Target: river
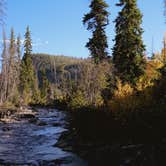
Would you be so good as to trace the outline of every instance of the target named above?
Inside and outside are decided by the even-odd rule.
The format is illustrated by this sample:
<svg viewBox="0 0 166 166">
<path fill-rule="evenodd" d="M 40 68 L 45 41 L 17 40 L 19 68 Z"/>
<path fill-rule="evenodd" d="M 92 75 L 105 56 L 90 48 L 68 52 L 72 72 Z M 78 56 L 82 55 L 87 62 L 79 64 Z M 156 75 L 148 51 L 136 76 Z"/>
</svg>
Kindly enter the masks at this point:
<svg viewBox="0 0 166 166">
<path fill-rule="evenodd" d="M 23 114 L 16 115 L 12 117 L 4 119 L 5 121 L 1 120 L 0 123 L 0 166 L 55 166 L 85 166 L 88 164 L 76 155 L 70 152 L 63 151 L 61 148 L 56 147 L 56 143 L 63 132 L 67 130 L 66 128 L 67 122 L 67 115 L 65 112 L 54 109 L 42 109 L 40 108 L 35 111 L 29 110 L 25 111 L 27 115 L 33 115 L 28 118 L 28 116 L 22 116 Z"/>
</svg>

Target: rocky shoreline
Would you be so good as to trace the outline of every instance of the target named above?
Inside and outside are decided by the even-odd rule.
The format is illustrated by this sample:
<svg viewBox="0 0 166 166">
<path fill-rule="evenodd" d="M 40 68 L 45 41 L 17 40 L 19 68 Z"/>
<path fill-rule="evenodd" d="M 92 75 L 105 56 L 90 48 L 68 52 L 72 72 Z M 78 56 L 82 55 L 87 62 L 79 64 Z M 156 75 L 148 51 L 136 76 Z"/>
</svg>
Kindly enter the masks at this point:
<svg viewBox="0 0 166 166">
<path fill-rule="evenodd" d="M 165 127 L 164 117 L 157 117 L 156 115 L 155 119 L 150 119 L 154 123 L 151 128 L 143 126 L 136 126 L 133 121 L 133 127 L 131 124 L 127 127 L 122 127 L 121 129 L 117 128 L 111 129 L 107 128 L 101 124 L 100 124 L 104 131 L 100 131 L 100 128 L 96 125 L 100 122 L 95 122 L 95 118 L 91 118 L 91 126 L 88 122 L 88 116 L 86 116 L 86 119 L 84 119 L 83 122 L 78 121 L 80 126 L 85 125 L 90 127 L 84 127 L 79 131 L 77 127 L 72 124 L 76 123 L 70 122 L 71 125 L 68 130 L 61 135 L 58 141 L 55 145 L 61 148 L 66 151 L 73 152 L 77 154 L 82 158 L 87 161 L 89 166 L 103 166 L 107 165 L 118 166 L 145 166 L 149 165 L 154 166 L 166 166 L 166 140 Z M 98 128 L 97 135 L 93 130 L 92 124 Z M 157 125 L 157 118 L 159 118 L 159 123 Z M 161 129 L 163 133 L 159 133 L 160 129 Z M 161 122 L 161 118 L 164 119 Z M 119 133 L 116 136 L 115 133 Z M 101 133 L 104 136 L 100 136 Z M 130 128 L 132 127 L 132 131 Z M 116 132 L 113 130 L 117 130 Z M 80 131 L 85 130 L 87 131 Z M 110 137 L 113 136 L 113 138 Z"/>
</svg>

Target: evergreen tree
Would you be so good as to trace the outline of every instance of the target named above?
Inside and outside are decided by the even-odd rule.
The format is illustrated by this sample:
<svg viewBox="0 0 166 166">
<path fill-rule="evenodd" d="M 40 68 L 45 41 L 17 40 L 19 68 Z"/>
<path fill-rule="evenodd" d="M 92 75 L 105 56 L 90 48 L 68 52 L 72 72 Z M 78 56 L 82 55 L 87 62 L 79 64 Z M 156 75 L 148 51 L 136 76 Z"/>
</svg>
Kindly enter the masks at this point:
<svg viewBox="0 0 166 166">
<path fill-rule="evenodd" d="M 91 10 L 88 14 L 84 15 L 83 22 L 84 25 L 87 24 L 87 30 L 91 30 L 93 34 L 86 46 L 90 51 L 90 53 L 96 64 L 103 60 L 107 58 L 108 56 L 107 47 L 108 49 L 107 39 L 106 32 L 105 34 L 105 29 L 108 24 L 108 16 L 109 14 L 106 8 L 108 8 L 108 4 L 106 4 L 106 2 L 102 0 L 92 0 L 92 1 L 89 7 L 91 8 Z"/>
<path fill-rule="evenodd" d="M 24 53 L 23 58 L 21 63 L 20 80 L 20 89 L 22 97 L 24 101 L 24 103 L 28 104 L 29 103 L 34 101 L 32 101 L 33 97 L 33 93 L 35 93 L 35 75 L 34 67 L 32 61 L 31 55 L 32 51 L 32 44 L 30 32 L 29 27 L 27 27 L 25 35 L 24 48 Z"/>
<path fill-rule="evenodd" d="M 16 48 L 15 50 L 16 46 L 15 48 L 16 44 L 15 46 L 15 39 L 14 30 L 12 27 L 11 30 L 10 42 L 9 47 L 9 72 L 13 72 L 11 71 L 13 68 L 15 58 Z"/>
<path fill-rule="evenodd" d="M 16 48 L 17 52 L 18 61 L 19 65 L 21 61 L 21 49 L 20 51 L 21 45 L 21 39 L 20 35 L 18 35 L 17 40 L 17 44 Z"/>
<path fill-rule="evenodd" d="M 115 21 L 116 32 L 115 43 L 113 50 L 113 61 L 118 73 L 120 77 L 123 81 L 132 83 L 134 84 L 138 77 L 144 73 L 145 66 L 145 62 L 144 55 L 145 47 L 142 40 L 142 36 L 143 30 L 140 26 L 142 22 L 142 15 L 137 7 L 137 3 L 136 0 L 120 0 L 120 3 L 116 5 L 122 7 L 122 10 L 120 11 L 118 16 Z"/>
<path fill-rule="evenodd" d="M 14 30 L 15 29 L 11 28 L 11 32 L 10 41 L 10 46 L 9 50 L 12 51 L 10 50 L 14 50 L 15 46 L 15 39 Z"/>
<path fill-rule="evenodd" d="M 7 94 L 8 98 L 10 101 L 13 100 L 14 95 L 15 97 L 15 92 L 17 85 L 16 86 L 17 82 L 16 84 L 17 76 L 17 72 L 16 67 L 17 65 L 15 59 L 16 61 L 15 57 L 16 51 L 15 39 L 14 30 L 15 29 L 11 28 L 11 34 L 10 39 L 9 52 L 8 67 L 8 79 Z"/>
<path fill-rule="evenodd" d="M 18 35 L 16 43 L 16 55 L 15 60 L 16 58 L 16 63 L 17 67 L 16 65 L 17 75 L 17 85 L 19 89 L 20 78 L 20 74 L 21 64 L 21 49 L 20 51 L 21 43 L 21 39 L 20 35 Z"/>
</svg>

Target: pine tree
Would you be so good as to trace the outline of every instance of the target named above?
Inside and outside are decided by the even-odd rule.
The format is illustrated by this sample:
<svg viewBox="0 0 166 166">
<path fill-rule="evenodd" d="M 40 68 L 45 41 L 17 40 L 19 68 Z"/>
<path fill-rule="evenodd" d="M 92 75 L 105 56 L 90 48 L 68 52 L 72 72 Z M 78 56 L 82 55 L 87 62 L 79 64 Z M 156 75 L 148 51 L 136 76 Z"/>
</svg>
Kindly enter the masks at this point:
<svg viewBox="0 0 166 166">
<path fill-rule="evenodd" d="M 17 52 L 17 57 L 19 65 L 21 62 L 21 49 L 20 51 L 21 47 L 21 38 L 19 34 L 17 38 L 17 43 L 15 44 L 17 44 L 16 48 Z"/>
<path fill-rule="evenodd" d="M 93 34 L 91 39 L 90 37 L 88 44 L 87 42 L 86 46 L 89 50 L 92 58 L 94 59 L 95 63 L 98 63 L 103 60 L 107 58 L 108 56 L 107 47 L 108 49 L 107 39 L 106 32 L 105 34 L 105 29 L 108 24 L 108 16 L 109 14 L 106 8 L 108 8 L 108 4 L 106 4 L 106 2 L 102 0 L 92 0 L 92 1 L 89 7 L 91 8 L 91 10 L 88 14 L 84 15 L 83 22 L 84 25 L 87 24 L 87 30 L 91 30 Z"/>
<path fill-rule="evenodd" d="M 10 43 L 9 48 L 9 53 L 8 68 L 8 80 L 7 93 L 9 101 L 12 101 L 14 96 L 15 96 L 15 92 L 17 85 L 16 86 L 17 82 L 16 84 L 17 76 L 17 71 L 16 67 L 17 67 L 15 56 L 16 54 L 16 50 L 15 39 L 14 30 L 12 27 L 11 29 Z"/>
<path fill-rule="evenodd" d="M 16 43 L 16 54 L 15 59 L 16 63 L 15 61 L 16 65 L 17 77 L 16 83 L 17 81 L 17 88 L 19 89 L 20 80 L 20 76 L 21 62 L 21 49 L 20 51 L 21 45 L 21 39 L 20 35 L 18 35 Z"/>
<path fill-rule="evenodd" d="M 142 21 L 142 15 L 137 7 L 137 3 L 136 0 L 120 0 L 120 3 L 116 5 L 122 7 L 122 10 L 120 11 L 118 16 L 115 21 L 116 25 L 115 24 L 116 29 L 115 46 L 114 44 L 113 51 L 113 62 L 121 79 L 126 82 L 132 83 L 134 84 L 138 77 L 142 75 L 144 72 L 145 66 L 145 62 L 144 55 L 145 47 L 142 40 L 142 36 L 143 30 L 140 25 L 141 25 Z"/>
<path fill-rule="evenodd" d="M 27 27 L 25 35 L 24 48 L 24 53 L 23 58 L 21 63 L 20 80 L 20 91 L 25 104 L 27 104 L 34 101 L 32 101 L 33 97 L 33 93 L 35 93 L 35 86 L 34 88 L 35 82 L 35 74 L 34 67 L 33 65 L 31 56 L 32 52 L 32 44 L 30 32 L 29 27 Z"/>
</svg>

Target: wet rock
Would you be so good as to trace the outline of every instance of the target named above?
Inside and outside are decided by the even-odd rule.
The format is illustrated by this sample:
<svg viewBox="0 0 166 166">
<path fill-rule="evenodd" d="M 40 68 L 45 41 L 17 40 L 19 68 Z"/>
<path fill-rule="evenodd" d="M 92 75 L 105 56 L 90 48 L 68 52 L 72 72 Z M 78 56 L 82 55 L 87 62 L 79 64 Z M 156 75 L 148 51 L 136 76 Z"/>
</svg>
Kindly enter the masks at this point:
<svg viewBox="0 0 166 166">
<path fill-rule="evenodd" d="M 68 164 L 72 163 L 73 159 L 73 157 L 69 156 L 71 157 L 64 157 L 60 159 L 63 161 L 63 164 Z"/>
<path fill-rule="evenodd" d="M 64 158 L 57 159 L 52 161 L 52 164 L 53 162 L 56 166 L 59 165 L 68 164 L 72 163 L 72 157 L 62 157 Z"/>
<path fill-rule="evenodd" d="M 7 109 L 3 108 L 5 109 L 1 109 L 0 112 L 0 118 L 8 117 L 14 114 L 16 111 L 15 109 L 9 109 L 11 110 Z"/>
<path fill-rule="evenodd" d="M 35 115 L 31 114 L 20 114 L 19 117 L 25 119 L 35 118 Z"/>
<path fill-rule="evenodd" d="M 73 151 L 73 150 L 72 146 L 67 146 L 62 149 L 65 151 L 71 151 L 69 152 Z"/>
<path fill-rule="evenodd" d="M 53 123 L 52 125 L 55 127 L 60 126 L 62 125 L 59 123 Z"/>
<path fill-rule="evenodd" d="M 4 163 L 4 160 L 0 159 L 0 165 Z"/>
<path fill-rule="evenodd" d="M 39 126 L 43 126 L 47 125 L 47 123 L 43 121 L 37 121 L 36 125 L 37 124 Z"/>
<path fill-rule="evenodd" d="M 39 166 L 40 165 L 41 166 L 58 166 L 62 164 L 63 162 L 63 160 L 59 159 L 55 159 L 57 160 L 47 161 L 41 161 L 37 164 L 39 165 L 35 165 L 33 166 Z"/>
<path fill-rule="evenodd" d="M 6 132 L 12 130 L 8 127 L 4 127 L 3 126 L 2 131 Z"/>
<path fill-rule="evenodd" d="M 63 148 L 63 149 L 68 147 L 68 143 L 64 140 L 61 140 L 59 141 L 55 144 L 52 146 L 57 147 Z"/>
<path fill-rule="evenodd" d="M 31 118 L 30 120 L 29 118 L 29 123 L 37 123 L 38 119 L 36 118 Z"/>
<path fill-rule="evenodd" d="M 57 165 L 61 165 L 63 162 L 63 160 L 59 159 L 57 159 L 52 162 Z"/>
<path fill-rule="evenodd" d="M 64 151 L 68 151 L 72 152 L 73 150 L 72 143 L 70 142 L 73 142 L 68 139 L 62 139 L 62 138 L 59 140 L 58 141 L 55 145 L 54 143 L 54 147 L 58 147 L 63 149 Z"/>
<path fill-rule="evenodd" d="M 42 165 L 37 161 L 32 161 L 34 162 L 30 162 L 27 166 L 29 165 L 32 166 L 39 166 L 39 164 Z"/>
</svg>

